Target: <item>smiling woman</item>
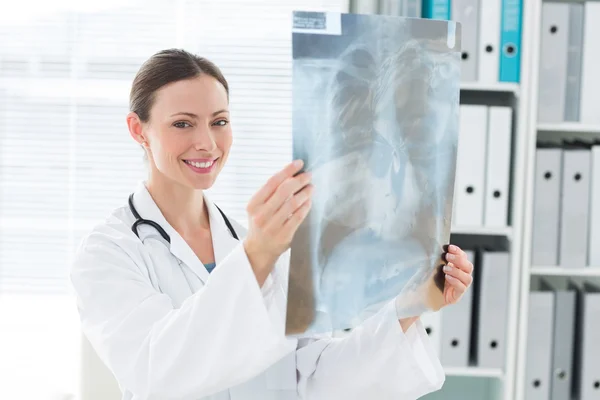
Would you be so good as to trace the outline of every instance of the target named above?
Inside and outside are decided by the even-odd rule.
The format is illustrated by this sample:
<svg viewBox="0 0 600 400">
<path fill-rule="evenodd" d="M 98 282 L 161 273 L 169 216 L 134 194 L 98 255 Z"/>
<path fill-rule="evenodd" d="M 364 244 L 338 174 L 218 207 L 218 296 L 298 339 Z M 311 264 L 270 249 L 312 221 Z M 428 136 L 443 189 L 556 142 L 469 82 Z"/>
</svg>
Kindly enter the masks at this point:
<svg viewBox="0 0 600 400">
<path fill-rule="evenodd" d="M 104 364 L 112 371 L 124 393 L 124 399 L 211 399 L 262 400 L 400 398 L 413 399 L 440 388 L 444 375 L 418 316 L 398 320 L 393 302 L 344 339 L 284 336 L 290 241 L 311 208 L 312 187 L 310 174 L 301 172 L 303 163 L 295 160 L 270 178 L 253 196 L 247 206 L 248 230 L 229 218 L 206 196 L 226 162 L 233 142 L 229 117 L 229 87 L 215 64 L 182 50 L 165 50 L 154 55 L 142 66 L 133 83 L 127 125 L 134 140 L 143 146 L 148 158 L 148 176 L 125 205 L 114 210 L 106 221 L 98 225 L 85 237 L 75 259 L 71 274 L 83 331 Z M 471 267 L 460 248 L 452 248 L 455 280 L 452 284 L 458 299 L 470 284 Z"/>
</svg>

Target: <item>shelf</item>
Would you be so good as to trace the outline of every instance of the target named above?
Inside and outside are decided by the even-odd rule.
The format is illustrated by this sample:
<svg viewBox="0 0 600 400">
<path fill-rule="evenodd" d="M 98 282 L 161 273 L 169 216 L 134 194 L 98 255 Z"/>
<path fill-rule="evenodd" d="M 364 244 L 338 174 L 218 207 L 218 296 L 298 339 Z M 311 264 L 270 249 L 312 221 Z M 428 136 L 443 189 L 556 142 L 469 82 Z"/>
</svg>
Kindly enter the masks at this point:
<svg viewBox="0 0 600 400">
<path fill-rule="evenodd" d="M 481 235 L 485 235 L 504 236 L 510 237 L 512 234 L 512 227 L 509 226 L 505 227 L 496 227 L 474 226 L 461 226 L 457 227 L 451 227 L 451 233 L 454 234 Z"/>
<path fill-rule="evenodd" d="M 473 377 L 494 378 L 500 378 L 500 379 L 504 377 L 503 371 L 500 369 L 480 368 L 476 367 L 445 367 L 444 369 L 447 376 Z"/>
<path fill-rule="evenodd" d="M 600 277 L 600 266 L 596 267 L 574 268 L 567 268 L 555 266 L 534 266 L 536 267 L 531 267 L 530 271 L 532 275 L 560 276 L 583 277 Z"/>
<path fill-rule="evenodd" d="M 537 130 L 541 132 L 551 132 L 574 133 L 593 133 L 600 134 L 600 125 L 589 125 L 577 123 L 557 123 L 555 124 L 538 124 Z"/>
<path fill-rule="evenodd" d="M 466 91 L 489 92 L 501 92 L 518 93 L 519 89 L 519 85 L 512 83 L 505 83 L 485 84 L 477 82 L 466 82 L 461 84 L 461 90 Z"/>
</svg>

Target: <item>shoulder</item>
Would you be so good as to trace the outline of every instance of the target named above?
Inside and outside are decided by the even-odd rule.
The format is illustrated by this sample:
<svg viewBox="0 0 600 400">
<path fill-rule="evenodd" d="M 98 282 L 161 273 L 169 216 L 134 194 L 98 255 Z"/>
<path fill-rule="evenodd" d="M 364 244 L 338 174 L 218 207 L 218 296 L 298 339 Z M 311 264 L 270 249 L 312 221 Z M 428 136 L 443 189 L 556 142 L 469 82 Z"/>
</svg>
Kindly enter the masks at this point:
<svg viewBox="0 0 600 400">
<path fill-rule="evenodd" d="M 112 265 L 121 268 L 127 265 L 135 265 L 138 261 L 141 242 L 130 228 L 134 220 L 125 205 L 114 210 L 103 220 L 92 226 L 84 235 L 78 244 L 71 267 L 71 275 L 86 273 L 92 270 L 96 273 Z"/>
</svg>

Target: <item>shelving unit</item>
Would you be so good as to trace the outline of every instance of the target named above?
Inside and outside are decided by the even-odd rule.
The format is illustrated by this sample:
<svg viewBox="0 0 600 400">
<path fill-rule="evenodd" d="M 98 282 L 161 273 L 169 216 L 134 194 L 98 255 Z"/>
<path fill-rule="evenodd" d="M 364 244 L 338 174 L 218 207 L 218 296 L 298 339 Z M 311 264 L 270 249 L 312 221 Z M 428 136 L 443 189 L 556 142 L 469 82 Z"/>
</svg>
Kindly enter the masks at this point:
<svg viewBox="0 0 600 400">
<path fill-rule="evenodd" d="M 569 280 L 581 281 L 600 280 L 600 265 L 581 268 L 572 268 L 557 266 L 531 265 L 536 151 L 538 142 L 559 143 L 566 139 L 579 139 L 587 141 L 600 139 L 600 126 L 574 122 L 554 123 L 538 123 L 537 117 L 539 98 L 538 92 L 542 20 L 542 7 L 545 2 L 554 0 L 528 0 L 523 2 L 523 35 L 521 99 L 524 103 L 521 135 L 523 135 L 524 165 L 525 172 L 521 174 L 524 187 L 521 198 L 523 215 L 518 240 L 522 245 L 519 263 L 520 267 L 519 319 L 517 325 L 511 325 L 518 329 L 514 379 L 514 390 L 511 399 L 518 400 L 529 400 L 526 396 L 526 380 L 529 295 L 532 287 L 540 278 L 564 281 Z M 574 2 L 572 0 L 562 0 L 566 3 Z"/>
<path fill-rule="evenodd" d="M 444 369 L 447 376 L 464 377 L 496 378 L 500 379 L 504 379 L 504 372 L 500 369 L 492 369 L 472 367 L 458 368 L 449 367 Z"/>
<path fill-rule="evenodd" d="M 462 82 L 461 85 L 461 90 L 465 91 L 488 92 L 502 92 L 518 94 L 519 92 L 519 84 L 507 83 L 483 84 L 475 82 Z"/>
</svg>

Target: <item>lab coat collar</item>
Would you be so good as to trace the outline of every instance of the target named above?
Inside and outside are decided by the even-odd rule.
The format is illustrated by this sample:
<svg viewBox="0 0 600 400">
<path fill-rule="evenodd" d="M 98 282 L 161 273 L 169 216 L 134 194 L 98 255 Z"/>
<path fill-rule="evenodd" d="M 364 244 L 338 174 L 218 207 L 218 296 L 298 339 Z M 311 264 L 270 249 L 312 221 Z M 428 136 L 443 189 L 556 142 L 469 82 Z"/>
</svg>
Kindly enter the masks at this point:
<svg viewBox="0 0 600 400">
<path fill-rule="evenodd" d="M 178 232 L 169 224 L 151 196 L 144 182 L 140 182 L 134 196 L 134 205 L 141 217 L 145 219 L 152 220 L 159 224 L 170 237 L 170 245 L 167 244 L 172 254 L 185 264 L 205 283 L 209 276 L 208 272 L 202 263 L 191 248 Z M 215 261 L 218 267 L 220 263 L 233 249 L 239 242 L 231 234 L 221 214 L 215 205 L 204 192 L 203 195 L 204 201 L 208 210 Z M 143 223 L 139 229 L 139 235 L 142 240 L 151 235 L 160 239 L 158 232 L 153 228 Z"/>
</svg>

